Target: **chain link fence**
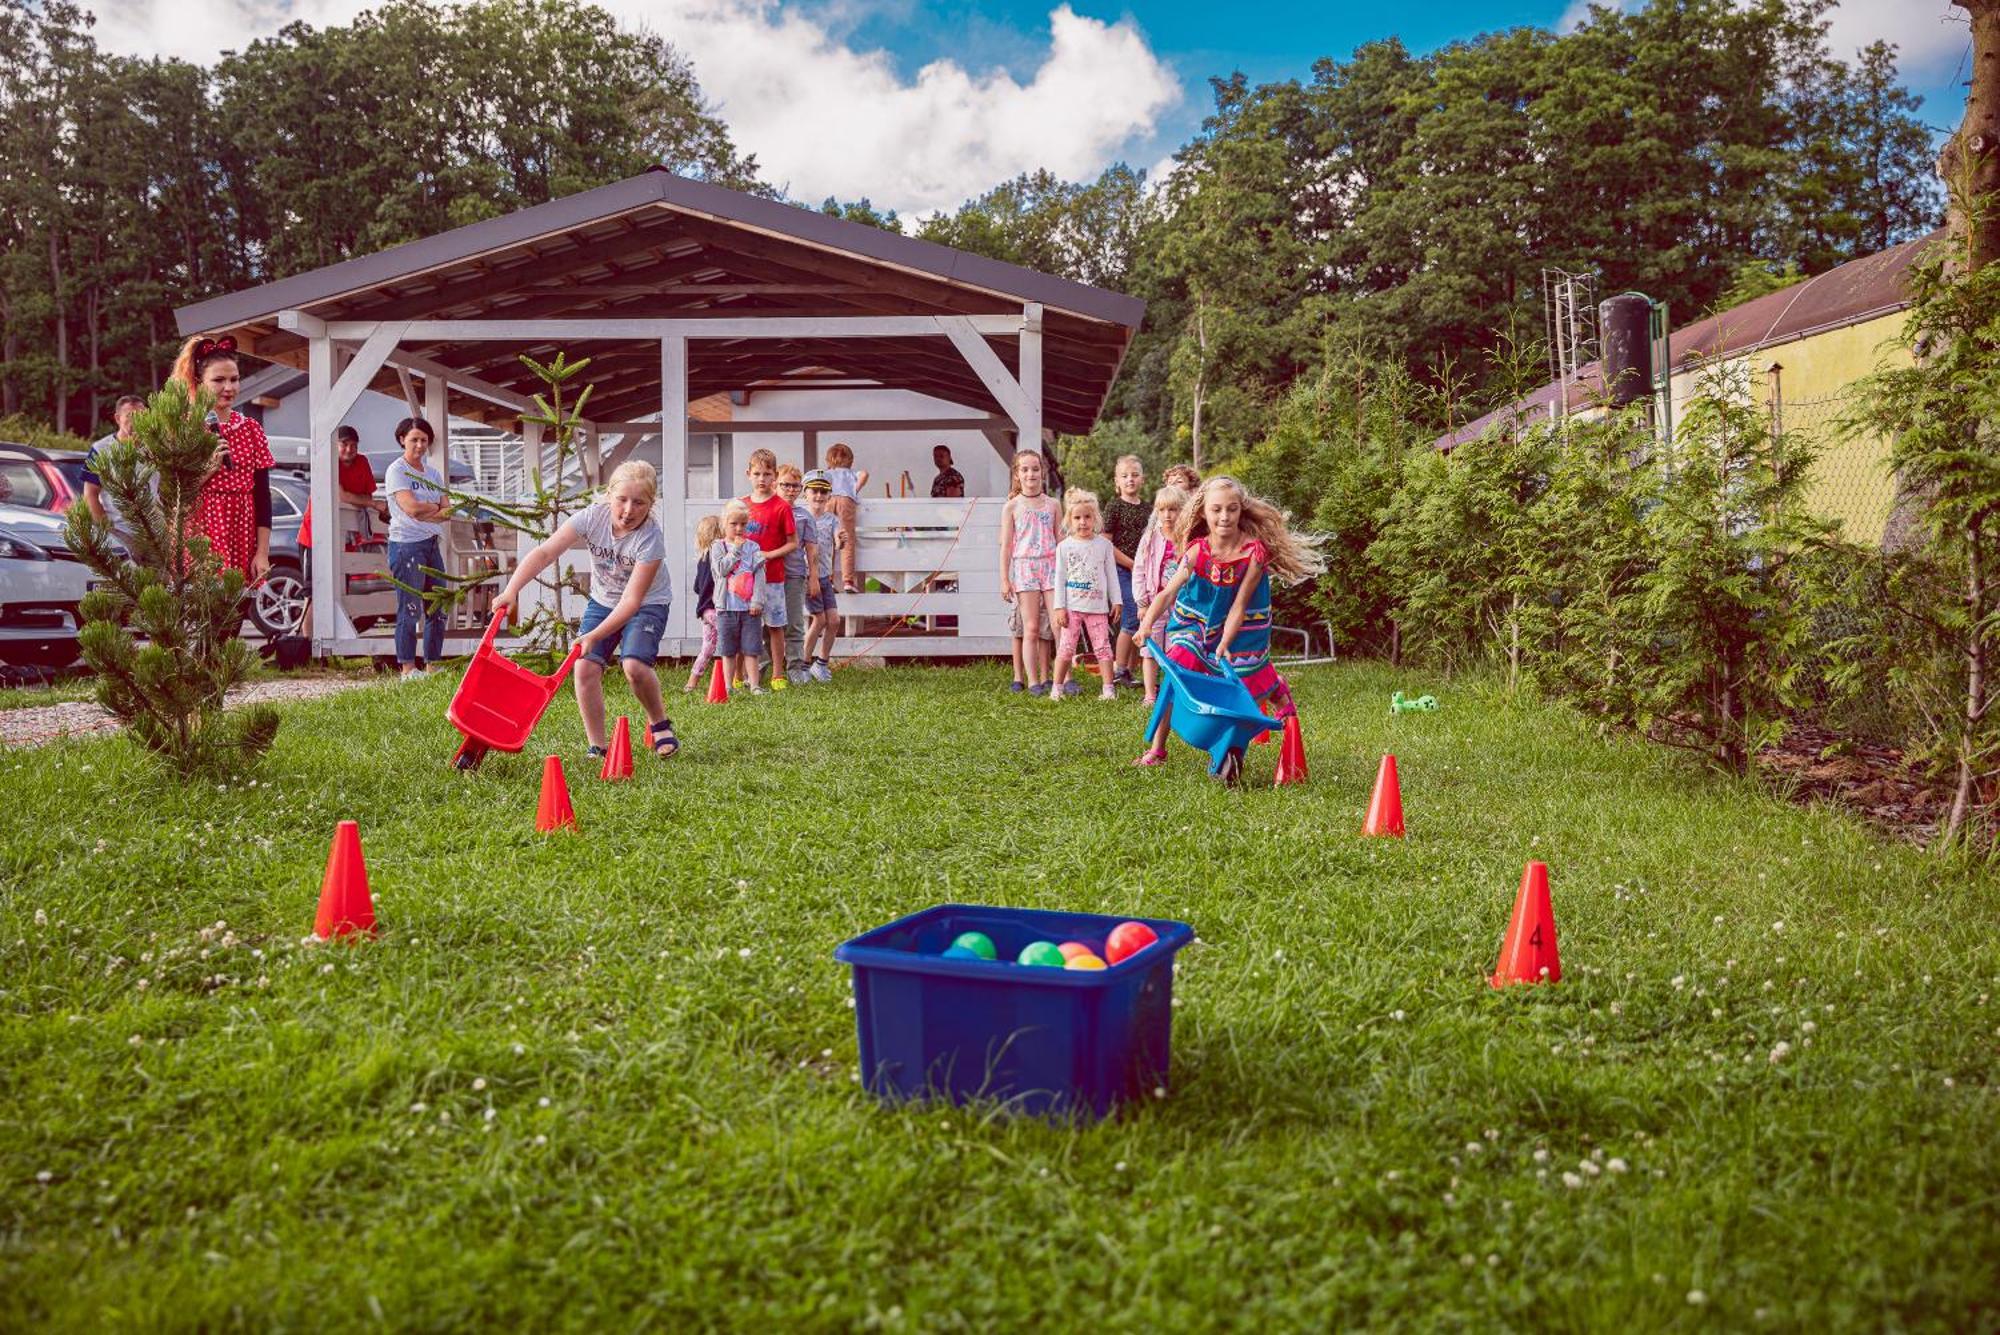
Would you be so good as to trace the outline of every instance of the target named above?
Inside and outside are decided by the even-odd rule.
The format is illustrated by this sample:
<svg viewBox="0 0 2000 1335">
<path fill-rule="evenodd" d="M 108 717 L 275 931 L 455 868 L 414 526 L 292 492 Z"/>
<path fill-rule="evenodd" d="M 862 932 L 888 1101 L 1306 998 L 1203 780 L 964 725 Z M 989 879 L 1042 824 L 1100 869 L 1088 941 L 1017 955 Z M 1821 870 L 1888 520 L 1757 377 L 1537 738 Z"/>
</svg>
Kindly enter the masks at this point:
<svg viewBox="0 0 2000 1335">
<path fill-rule="evenodd" d="M 1817 454 L 1807 488 L 1807 505 L 1814 514 L 1840 522 L 1843 537 L 1852 541 L 1880 544 L 1894 506 L 1895 484 L 1889 467 L 1890 443 L 1886 437 L 1869 434 L 1845 439 L 1839 425 L 1851 409 L 1850 391 L 1822 397 L 1793 400 L 1779 398 L 1770 405 L 1774 425 L 1788 440 L 1808 443 Z"/>
</svg>

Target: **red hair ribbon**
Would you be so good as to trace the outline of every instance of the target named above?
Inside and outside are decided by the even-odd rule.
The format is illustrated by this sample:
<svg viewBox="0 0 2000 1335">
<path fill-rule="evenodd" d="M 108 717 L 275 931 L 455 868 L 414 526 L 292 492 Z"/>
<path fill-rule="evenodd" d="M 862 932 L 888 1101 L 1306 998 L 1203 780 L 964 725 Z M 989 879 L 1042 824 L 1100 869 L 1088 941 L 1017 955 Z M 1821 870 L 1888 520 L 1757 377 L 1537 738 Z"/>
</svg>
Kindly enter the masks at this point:
<svg viewBox="0 0 2000 1335">
<path fill-rule="evenodd" d="M 193 360 L 199 362 L 217 354 L 231 356 L 236 353 L 237 343 L 232 335 L 225 335 L 218 339 L 203 339 L 198 342 L 193 353 Z"/>
</svg>

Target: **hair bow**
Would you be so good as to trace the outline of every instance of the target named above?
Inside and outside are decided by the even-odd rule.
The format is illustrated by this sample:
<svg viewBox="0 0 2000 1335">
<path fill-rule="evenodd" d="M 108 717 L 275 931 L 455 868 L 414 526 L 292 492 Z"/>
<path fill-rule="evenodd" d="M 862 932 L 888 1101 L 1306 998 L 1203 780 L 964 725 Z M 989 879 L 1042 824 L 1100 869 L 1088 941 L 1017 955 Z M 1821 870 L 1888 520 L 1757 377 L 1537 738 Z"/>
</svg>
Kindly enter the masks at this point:
<svg viewBox="0 0 2000 1335">
<path fill-rule="evenodd" d="M 225 335 L 218 339 L 202 339 L 196 345 L 192 359 L 198 362 L 218 354 L 233 356 L 237 350 L 237 343 L 232 335 Z"/>
</svg>

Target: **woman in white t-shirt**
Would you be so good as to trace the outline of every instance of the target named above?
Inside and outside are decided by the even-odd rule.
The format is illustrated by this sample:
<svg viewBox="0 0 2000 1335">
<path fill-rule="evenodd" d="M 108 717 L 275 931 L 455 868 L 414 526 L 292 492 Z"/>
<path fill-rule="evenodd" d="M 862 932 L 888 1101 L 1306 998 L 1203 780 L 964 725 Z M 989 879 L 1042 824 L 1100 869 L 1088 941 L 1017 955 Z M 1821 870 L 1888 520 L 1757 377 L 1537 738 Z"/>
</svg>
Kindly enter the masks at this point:
<svg viewBox="0 0 2000 1335">
<path fill-rule="evenodd" d="M 521 589 L 580 541 L 587 546 L 592 558 L 590 593 L 580 628 L 581 655 L 575 670 L 576 696 L 592 759 L 606 755 L 607 735 L 602 680 L 614 643 L 625 676 L 649 721 L 649 743 L 657 755 L 668 758 L 681 748 L 666 710 L 655 666 L 672 599 L 664 533 L 651 513 L 657 497 L 657 472 L 651 464 L 631 460 L 616 468 L 606 483 L 604 498 L 570 519 L 522 560 L 493 606 L 496 617 L 516 607 Z"/>
</svg>

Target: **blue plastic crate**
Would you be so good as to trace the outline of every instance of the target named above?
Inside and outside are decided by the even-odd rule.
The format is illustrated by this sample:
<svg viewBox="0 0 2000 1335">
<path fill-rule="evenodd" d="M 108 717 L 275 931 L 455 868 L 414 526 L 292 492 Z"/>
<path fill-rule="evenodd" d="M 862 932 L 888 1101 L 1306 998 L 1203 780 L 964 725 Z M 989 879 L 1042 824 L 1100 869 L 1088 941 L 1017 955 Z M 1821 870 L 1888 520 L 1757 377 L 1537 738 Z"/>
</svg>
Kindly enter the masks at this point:
<svg viewBox="0 0 2000 1335">
<path fill-rule="evenodd" d="M 1003 1100 L 1030 1115 L 1105 1114 L 1119 1101 L 1140 1097 L 1166 1083 L 1170 1054 L 1173 957 L 1194 935 L 1188 924 L 1165 920 L 952 904 L 922 910 L 851 939 L 836 948 L 835 959 L 852 966 L 862 1078 L 867 1088 L 889 1102 L 936 1097 Z M 1033 940 L 1085 942 L 1101 955 L 1109 931 L 1123 921 L 1144 921 L 1160 938 L 1151 946 L 1104 971 L 1080 971 L 1022 966 L 1010 962 Z M 959 933 L 981 931 L 994 940 L 998 961 L 946 959 L 942 954 Z"/>
</svg>

